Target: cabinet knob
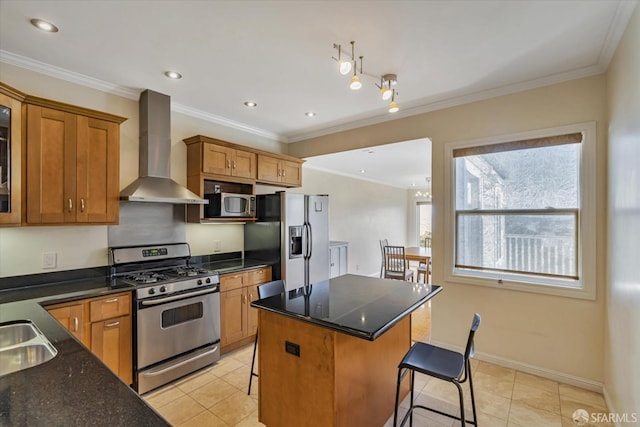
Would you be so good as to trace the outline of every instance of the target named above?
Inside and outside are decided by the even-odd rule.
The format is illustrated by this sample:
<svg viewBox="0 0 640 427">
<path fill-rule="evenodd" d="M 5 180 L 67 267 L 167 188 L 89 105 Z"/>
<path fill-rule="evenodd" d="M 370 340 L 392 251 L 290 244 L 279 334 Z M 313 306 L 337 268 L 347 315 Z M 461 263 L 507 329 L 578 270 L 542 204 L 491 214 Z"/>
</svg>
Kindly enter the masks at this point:
<svg viewBox="0 0 640 427">
<path fill-rule="evenodd" d="M 237 167 L 237 163 L 234 159 L 233 164 L 233 168 L 236 169 Z"/>
</svg>

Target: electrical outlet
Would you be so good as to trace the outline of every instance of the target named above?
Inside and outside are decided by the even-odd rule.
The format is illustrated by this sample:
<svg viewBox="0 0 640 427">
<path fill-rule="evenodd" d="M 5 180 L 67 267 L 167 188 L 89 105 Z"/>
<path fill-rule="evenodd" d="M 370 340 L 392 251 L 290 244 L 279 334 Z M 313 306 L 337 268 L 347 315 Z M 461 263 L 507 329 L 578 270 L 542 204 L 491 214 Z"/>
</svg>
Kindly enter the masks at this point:
<svg viewBox="0 0 640 427">
<path fill-rule="evenodd" d="M 52 269 L 57 267 L 57 253 L 55 252 L 48 252 L 42 254 L 42 268 L 45 269 Z"/>
<path fill-rule="evenodd" d="M 214 252 L 221 252 L 221 241 L 219 240 L 214 240 L 213 243 L 214 248 Z"/>
</svg>

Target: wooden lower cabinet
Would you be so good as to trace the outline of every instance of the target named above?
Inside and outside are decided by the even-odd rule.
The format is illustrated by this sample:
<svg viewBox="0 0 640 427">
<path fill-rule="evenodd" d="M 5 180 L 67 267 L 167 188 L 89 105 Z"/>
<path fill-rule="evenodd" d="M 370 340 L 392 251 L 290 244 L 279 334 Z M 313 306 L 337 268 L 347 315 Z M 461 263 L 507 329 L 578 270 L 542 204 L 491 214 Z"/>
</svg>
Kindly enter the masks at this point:
<svg viewBox="0 0 640 427">
<path fill-rule="evenodd" d="M 257 310 L 249 306 L 251 302 L 258 299 L 257 287 L 261 284 L 271 281 L 272 273 L 271 267 L 264 267 L 239 272 L 220 275 L 221 305 L 221 349 L 223 353 L 233 350 L 254 340 L 257 329 Z"/>
<path fill-rule="evenodd" d="M 115 373 L 126 382 L 130 384 L 132 381 L 132 338 L 131 315 L 124 316 L 93 323 L 91 325 L 91 351 L 98 357 Z"/>
<path fill-rule="evenodd" d="M 131 293 L 124 292 L 106 296 L 75 301 L 47 306 L 47 311 L 87 347 L 127 384 L 132 384 L 132 306 Z"/>
<path fill-rule="evenodd" d="M 75 302 L 70 304 L 61 306 L 54 306 L 58 308 L 47 308 L 50 314 L 59 322 L 81 342 L 86 346 L 90 347 L 89 335 L 85 322 L 88 316 L 85 313 L 85 305 L 81 302 Z"/>
</svg>

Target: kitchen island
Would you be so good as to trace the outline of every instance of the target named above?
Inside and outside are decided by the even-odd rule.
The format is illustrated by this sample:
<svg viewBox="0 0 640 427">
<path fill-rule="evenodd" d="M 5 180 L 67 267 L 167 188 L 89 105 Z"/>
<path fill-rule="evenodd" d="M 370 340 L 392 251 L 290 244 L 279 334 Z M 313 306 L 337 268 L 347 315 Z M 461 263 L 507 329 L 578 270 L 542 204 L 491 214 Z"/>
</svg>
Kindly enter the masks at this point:
<svg viewBox="0 0 640 427">
<path fill-rule="evenodd" d="M 259 308 L 259 420 L 268 426 L 382 426 L 393 412 L 398 364 L 411 345 L 411 320 L 410 313 L 441 291 L 442 287 L 347 274 L 303 288 L 253 302 L 252 306 Z M 401 392 L 406 395 L 409 386 L 406 381 Z"/>
</svg>

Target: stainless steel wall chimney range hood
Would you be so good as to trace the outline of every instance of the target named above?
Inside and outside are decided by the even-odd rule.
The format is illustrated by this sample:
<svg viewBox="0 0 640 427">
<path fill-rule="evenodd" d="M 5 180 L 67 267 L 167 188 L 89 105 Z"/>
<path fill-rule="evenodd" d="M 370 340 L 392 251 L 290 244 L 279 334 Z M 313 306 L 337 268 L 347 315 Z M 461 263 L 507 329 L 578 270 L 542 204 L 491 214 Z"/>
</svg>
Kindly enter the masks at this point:
<svg viewBox="0 0 640 427">
<path fill-rule="evenodd" d="M 139 109 L 139 178 L 120 192 L 120 200 L 143 202 L 154 202 L 180 204 L 207 204 L 208 200 L 202 198 L 174 181 L 170 177 L 170 157 L 171 143 L 170 136 L 171 132 L 170 121 L 170 97 L 166 95 L 149 90 L 145 90 L 140 94 Z"/>
</svg>

